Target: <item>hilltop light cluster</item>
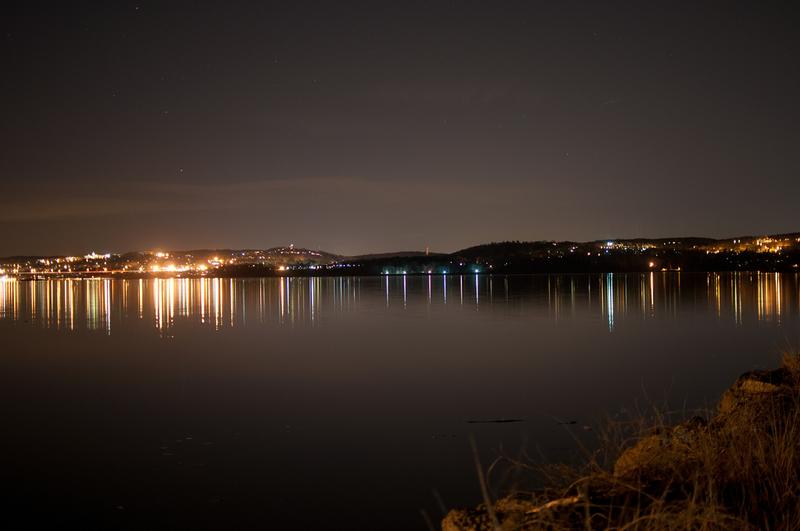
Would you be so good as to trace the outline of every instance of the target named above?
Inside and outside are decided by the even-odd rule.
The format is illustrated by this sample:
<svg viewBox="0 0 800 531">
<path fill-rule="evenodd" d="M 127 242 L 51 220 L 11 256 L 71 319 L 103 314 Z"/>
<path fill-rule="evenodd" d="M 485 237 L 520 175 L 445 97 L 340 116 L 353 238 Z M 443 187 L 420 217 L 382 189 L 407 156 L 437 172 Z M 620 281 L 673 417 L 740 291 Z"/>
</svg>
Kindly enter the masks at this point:
<svg viewBox="0 0 800 531">
<path fill-rule="evenodd" d="M 83 256 L 24 257 L 3 260 L 0 264 L 0 276 L 21 276 L 135 274 L 145 274 L 173 276 L 210 274 L 224 267 L 257 266 L 283 271 L 299 266 L 314 267 L 316 263 L 329 260 L 324 253 L 289 246 L 264 250 L 245 250 L 166 252 L 161 251 L 135 252 L 120 254 L 91 252 Z"/>
</svg>

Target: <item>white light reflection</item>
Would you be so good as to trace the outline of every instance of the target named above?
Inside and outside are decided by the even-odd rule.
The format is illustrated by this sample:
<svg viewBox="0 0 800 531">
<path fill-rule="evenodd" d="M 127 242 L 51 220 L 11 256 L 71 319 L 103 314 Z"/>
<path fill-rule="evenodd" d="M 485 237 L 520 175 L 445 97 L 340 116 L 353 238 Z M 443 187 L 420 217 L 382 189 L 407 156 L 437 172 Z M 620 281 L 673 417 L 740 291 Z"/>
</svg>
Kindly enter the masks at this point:
<svg viewBox="0 0 800 531">
<path fill-rule="evenodd" d="M 407 306 L 407 278 L 405 270 L 403 273 L 403 304 L 404 310 Z"/>
<path fill-rule="evenodd" d="M 614 306 L 614 290 L 613 273 L 608 273 L 606 276 L 606 298 L 607 318 L 609 331 L 613 332 L 615 327 L 614 316 L 615 309 Z"/>
</svg>

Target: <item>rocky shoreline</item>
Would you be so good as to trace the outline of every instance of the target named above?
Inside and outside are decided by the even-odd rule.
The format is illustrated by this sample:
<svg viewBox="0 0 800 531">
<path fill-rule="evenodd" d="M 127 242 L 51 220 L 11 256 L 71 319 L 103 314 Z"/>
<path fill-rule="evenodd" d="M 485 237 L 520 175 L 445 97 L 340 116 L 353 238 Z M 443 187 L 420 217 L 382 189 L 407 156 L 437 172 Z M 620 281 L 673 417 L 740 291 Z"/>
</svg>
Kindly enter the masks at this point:
<svg viewBox="0 0 800 531">
<path fill-rule="evenodd" d="M 622 448 L 611 469 L 597 468 L 566 487 L 545 492 L 510 495 L 494 501 L 488 509 L 484 503 L 475 508 L 451 510 L 441 523 L 442 531 L 597 529 L 800 529 L 800 365 L 797 356 L 787 356 L 779 369 L 744 373 L 723 395 L 715 412 L 708 418 L 694 417 L 674 426 L 661 427 L 642 433 L 634 444 Z"/>
</svg>

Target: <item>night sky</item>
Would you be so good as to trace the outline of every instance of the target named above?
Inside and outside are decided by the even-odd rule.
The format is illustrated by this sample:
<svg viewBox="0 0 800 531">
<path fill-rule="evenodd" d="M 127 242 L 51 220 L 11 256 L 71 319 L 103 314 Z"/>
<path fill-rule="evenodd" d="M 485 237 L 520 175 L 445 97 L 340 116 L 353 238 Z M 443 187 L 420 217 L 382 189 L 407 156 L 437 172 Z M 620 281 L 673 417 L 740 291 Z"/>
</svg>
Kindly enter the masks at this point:
<svg viewBox="0 0 800 531">
<path fill-rule="evenodd" d="M 261 248 L 291 243 L 345 254 L 420 249 L 450 251 L 487 241 L 701 235 L 718 237 L 800 230 L 799 20 L 784 6 L 650 2 L 402 1 L 386 2 L 15 2 L 0 15 L 2 29 L 0 255 L 196 248 Z"/>
</svg>

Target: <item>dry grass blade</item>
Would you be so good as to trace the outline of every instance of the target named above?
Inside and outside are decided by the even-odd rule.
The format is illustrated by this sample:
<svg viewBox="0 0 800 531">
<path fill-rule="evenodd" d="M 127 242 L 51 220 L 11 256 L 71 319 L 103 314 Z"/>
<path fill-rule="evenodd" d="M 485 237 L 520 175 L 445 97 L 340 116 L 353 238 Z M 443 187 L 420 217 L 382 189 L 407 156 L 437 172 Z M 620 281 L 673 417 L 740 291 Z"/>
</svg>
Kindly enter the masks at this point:
<svg viewBox="0 0 800 531">
<path fill-rule="evenodd" d="M 483 470 L 481 465 L 480 458 L 476 442 L 474 436 L 470 436 L 470 442 L 483 498 L 486 510 L 492 523 L 494 526 L 495 530 L 500 531 L 501 529 L 500 523 L 494 510 L 494 506 L 490 497 L 487 484 Z"/>
</svg>

